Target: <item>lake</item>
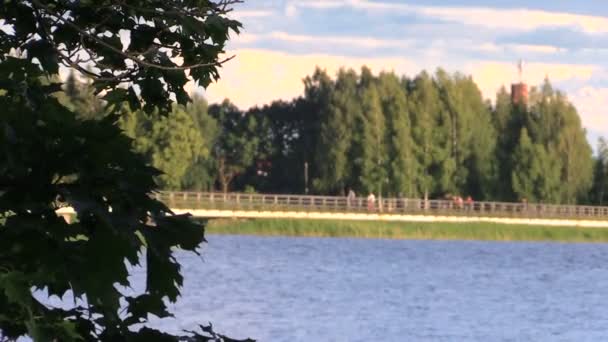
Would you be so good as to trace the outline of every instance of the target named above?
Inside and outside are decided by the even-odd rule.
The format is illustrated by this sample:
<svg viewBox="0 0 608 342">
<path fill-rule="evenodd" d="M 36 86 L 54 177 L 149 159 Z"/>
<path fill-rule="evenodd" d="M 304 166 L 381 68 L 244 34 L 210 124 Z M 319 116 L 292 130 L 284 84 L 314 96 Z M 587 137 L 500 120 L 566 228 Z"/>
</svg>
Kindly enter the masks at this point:
<svg viewBox="0 0 608 342">
<path fill-rule="evenodd" d="M 199 323 L 213 322 L 215 330 L 236 338 L 252 337 L 260 341 L 603 341 L 608 335 L 608 309 L 603 306 L 608 290 L 608 245 L 592 244 L 525 243 L 295 238 L 212 235 L 201 256 L 179 254 L 184 267 L 185 283 L 181 300 L 170 308 L 176 313 L 176 320 L 153 321 L 153 325 L 169 331 L 194 328 Z M 134 275 L 136 282 L 143 277 L 137 269 Z"/>
</svg>

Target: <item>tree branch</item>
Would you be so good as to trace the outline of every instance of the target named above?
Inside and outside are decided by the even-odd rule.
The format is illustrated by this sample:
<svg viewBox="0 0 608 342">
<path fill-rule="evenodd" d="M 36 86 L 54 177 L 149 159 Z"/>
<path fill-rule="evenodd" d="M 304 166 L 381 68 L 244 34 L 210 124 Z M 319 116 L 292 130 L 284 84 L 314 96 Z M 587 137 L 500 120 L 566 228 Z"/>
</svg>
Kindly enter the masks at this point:
<svg viewBox="0 0 608 342">
<path fill-rule="evenodd" d="M 37 0 L 33 0 L 33 4 L 42 8 L 53 16 L 54 16 L 66 25 L 67 25 L 81 34 L 95 41 L 102 46 L 106 47 L 113 52 L 124 57 L 125 58 L 130 60 L 143 67 L 151 68 L 170 71 L 180 71 L 212 66 L 220 66 L 236 57 L 236 54 L 222 60 L 209 63 L 199 63 L 183 66 L 176 66 L 170 67 L 148 62 L 140 59 L 136 56 L 125 52 L 106 42 L 94 35 L 88 32 L 72 22 L 60 17 L 47 6 L 41 3 Z M 231 1 L 241 1 L 239 0 L 228 0 Z"/>
</svg>

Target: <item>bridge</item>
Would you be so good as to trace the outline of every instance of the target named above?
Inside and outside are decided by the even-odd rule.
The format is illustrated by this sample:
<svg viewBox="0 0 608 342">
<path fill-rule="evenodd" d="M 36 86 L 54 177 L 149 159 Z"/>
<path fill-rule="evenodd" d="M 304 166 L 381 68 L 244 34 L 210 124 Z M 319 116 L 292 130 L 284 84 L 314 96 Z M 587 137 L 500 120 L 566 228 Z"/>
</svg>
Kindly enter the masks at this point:
<svg viewBox="0 0 608 342">
<path fill-rule="evenodd" d="M 429 200 L 405 198 L 387 198 L 377 199 L 371 207 L 365 198 L 348 199 L 347 197 L 295 195 L 227 193 L 179 192 L 158 192 L 156 197 L 178 213 L 191 213 L 194 217 L 217 218 L 287 218 L 310 219 L 363 220 L 424 222 L 487 222 L 521 224 L 591 227 L 608 227 L 608 207 L 598 206 L 558 205 L 498 202 L 482 202 L 462 203 L 446 200 Z"/>
<path fill-rule="evenodd" d="M 200 218 L 282 218 L 305 219 L 358 220 L 418 222 L 484 222 L 557 226 L 608 227 L 608 207 L 600 206 L 566 205 L 537 204 L 504 202 L 482 202 L 462 203 L 446 200 L 431 200 L 404 198 L 378 198 L 371 206 L 364 197 L 349 199 L 345 197 L 297 195 L 228 193 L 190 192 L 171 192 L 163 191 L 155 194 L 156 198 L 166 204 L 177 214 L 188 213 Z M 70 208 L 58 209 L 58 213 L 66 216 L 73 215 L 74 211 Z"/>
</svg>

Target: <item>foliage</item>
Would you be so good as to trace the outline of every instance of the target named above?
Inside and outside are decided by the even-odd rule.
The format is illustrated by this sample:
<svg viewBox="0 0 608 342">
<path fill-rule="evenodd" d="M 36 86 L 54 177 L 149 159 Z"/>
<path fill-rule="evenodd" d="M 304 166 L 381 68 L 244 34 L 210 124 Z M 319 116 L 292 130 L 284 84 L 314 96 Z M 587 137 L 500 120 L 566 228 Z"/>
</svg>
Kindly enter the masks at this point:
<svg viewBox="0 0 608 342">
<path fill-rule="evenodd" d="M 383 115 L 380 99 L 375 84 L 370 84 L 362 90 L 361 99 L 362 115 L 357 118 L 356 125 L 359 134 L 356 141 L 357 146 L 360 153 L 355 161 L 354 161 L 360 171 L 359 179 L 362 189 L 367 192 L 378 193 L 382 193 L 382 187 L 387 175 L 387 171 L 388 157 L 386 153 L 385 132 L 384 113 Z"/>
<path fill-rule="evenodd" d="M 557 162 L 549 156 L 544 146 L 533 143 L 529 136 L 526 128 L 523 128 L 521 132 L 520 141 L 513 156 L 513 160 L 512 183 L 514 192 L 518 195 L 520 200 L 526 200 L 532 202 L 537 202 L 545 200 L 555 201 L 557 196 L 556 192 L 559 185 L 556 181 L 559 174 L 559 168 L 553 163 Z"/>
<path fill-rule="evenodd" d="M 305 178 L 307 171 L 311 190 L 325 194 L 343 194 L 352 189 L 359 194 L 371 191 L 393 196 L 422 197 L 439 197 L 451 195 L 471 196 L 476 199 L 515 200 L 522 199 L 568 203 L 598 201 L 600 174 L 594 162 L 576 109 L 547 81 L 539 88 L 532 88 L 529 104 L 512 105 L 510 96 L 504 88 L 499 91 L 494 106 L 483 100 L 480 90 L 471 77 L 438 69 L 433 76 L 424 72 L 411 79 L 385 72 L 375 77 L 367 67 L 360 71 L 340 69 L 334 81 L 320 68 L 305 80 L 305 96 L 289 102 L 277 101 L 267 106 L 242 111 L 228 101 L 208 107 L 200 98 L 187 107 L 179 107 L 194 119 L 194 127 L 188 119 L 172 121 L 151 119 L 140 112 L 124 115 L 120 125 L 135 139 L 138 150 L 146 153 L 153 164 L 167 172 L 162 185 L 176 189 L 242 191 L 248 186 L 262 192 L 302 193 L 306 190 Z M 162 146 L 175 146 L 174 152 L 164 155 L 155 142 L 153 126 L 163 131 L 159 125 L 172 125 L 170 132 L 182 132 L 165 138 Z M 525 128 L 532 147 L 521 146 L 521 131 Z M 202 136 L 183 145 L 184 137 L 193 137 L 192 126 Z M 81 86 L 81 93 L 87 94 L 86 87 Z"/>
<path fill-rule="evenodd" d="M 333 80 L 319 68 L 305 80 L 305 96 L 289 102 L 278 101 L 266 106 L 242 111 L 228 101 L 208 107 L 205 101 L 197 98 L 190 106 L 174 108 L 175 120 L 165 120 L 123 107 L 121 126 L 135 141 L 136 150 L 145 153 L 152 164 L 164 170 L 166 175 L 159 177 L 162 187 L 189 190 L 244 190 L 248 185 L 262 192 L 300 193 L 305 191 L 305 174 L 307 170 L 311 189 L 318 193 L 343 194 L 350 188 L 360 194 L 368 191 L 381 192 L 385 195 L 414 197 L 456 195 L 470 195 L 477 199 L 519 200 L 523 198 L 568 203 L 596 200 L 598 187 L 594 185 L 594 195 L 588 195 L 594 174 L 593 160 L 576 109 L 547 82 L 540 88 L 533 88 L 529 105 L 512 105 L 509 95 L 504 88 L 499 91 L 494 106 L 484 100 L 472 78 L 458 73 L 450 74 L 440 69 L 432 76 L 423 71 L 413 79 L 399 78 L 393 73 L 382 73 L 376 77 L 366 68 L 359 72 L 341 69 Z M 520 134 L 524 127 L 534 147 L 527 151 L 543 161 L 537 170 L 532 164 L 523 166 L 528 157 L 512 158 L 516 152 L 521 153 Z M 525 180 L 540 176 L 532 174 L 543 169 L 542 178 L 531 190 L 521 190 Z M 86 85 L 79 84 L 80 93 L 88 94 Z M 98 105 L 90 102 L 79 100 L 91 109 Z"/>
<path fill-rule="evenodd" d="M 165 112 L 171 110 L 171 95 L 181 104 L 185 104 L 189 98 L 184 88 L 189 76 L 204 87 L 219 77 L 218 69 L 222 62 L 219 58 L 228 39 L 230 31 L 238 32 L 241 26 L 239 22 L 229 19 L 226 14 L 235 0 L 223 0 L 216 2 L 205 0 L 144 0 L 122 1 L 104 0 L 96 1 L 26 0 L 7 0 L 0 9 L 0 16 L 12 30 L 12 34 L 0 29 L 0 50 L 5 54 L 13 49 L 18 50 L 30 61 L 36 61 L 45 73 L 51 75 L 58 74 L 60 65 L 68 66 L 91 78 L 95 94 L 107 90 L 104 98 L 112 103 L 128 102 L 138 108 L 142 99 L 147 112 L 161 107 Z"/>
<path fill-rule="evenodd" d="M 102 100 L 94 94 L 94 89 L 88 84 L 77 79 L 75 72 L 71 70 L 65 82 L 63 92 L 56 94 L 62 104 L 66 105 L 70 110 L 76 113 L 79 118 L 84 119 L 98 119 L 105 116 L 105 108 Z"/>
<path fill-rule="evenodd" d="M 218 131 L 218 125 L 215 119 L 209 115 L 206 100 L 196 96 L 187 106 L 174 105 L 169 117 L 157 111 L 148 114 L 140 110 L 132 111 L 128 105 L 124 104 L 120 111 L 119 125 L 129 137 L 134 138 L 134 150 L 146 156 L 146 161 L 156 168 L 164 172 L 156 178 L 161 188 L 173 190 L 189 189 L 196 190 L 208 190 L 212 187 L 216 177 L 215 166 L 211 153 L 216 142 Z M 76 112 L 79 118 L 99 120 L 107 115 L 101 100 L 93 94 L 89 85 L 74 78 L 72 72 L 67 80 L 63 91 L 55 95 L 66 106 Z"/>
<path fill-rule="evenodd" d="M 234 177 L 244 172 L 247 167 L 254 161 L 259 142 L 256 132 L 257 124 L 255 117 L 248 115 L 244 116 L 237 108 L 228 101 L 224 101 L 221 105 L 212 106 L 209 110 L 212 117 L 216 119 L 220 127 L 220 131 L 218 135 L 217 141 L 213 148 L 212 154 L 217 164 L 217 175 L 223 192 L 227 192 L 230 184 Z"/>
<path fill-rule="evenodd" d="M 326 74 L 317 71 L 314 76 L 318 81 L 318 87 L 330 88 L 326 92 L 327 102 L 322 110 L 324 114 L 321 118 L 319 139 L 315 161 L 315 165 L 318 170 L 314 186 L 318 190 L 326 192 L 338 192 L 349 183 L 354 182 L 351 178 L 352 170 L 349 161 L 349 152 L 353 143 L 355 131 L 354 126 L 355 118 L 360 117 L 360 107 L 357 100 L 357 74 L 351 70 L 340 70 L 334 85 Z"/>
<path fill-rule="evenodd" d="M 411 197 L 414 195 L 414 177 L 417 167 L 414 152 L 415 147 L 411 132 L 411 123 L 408 111 L 407 97 L 406 93 L 403 89 L 400 81 L 394 73 L 382 73 L 379 77 L 378 86 L 382 104 L 382 110 L 385 114 L 386 118 L 386 137 L 388 165 L 387 169 L 388 173 L 387 178 L 393 180 L 392 187 L 396 194 Z"/>
<path fill-rule="evenodd" d="M 202 146 L 198 151 L 194 151 L 194 158 L 191 162 L 182 178 L 181 184 L 181 188 L 185 189 L 210 191 L 213 187 L 216 171 L 212 156 L 212 151 L 217 140 L 218 130 L 218 124 L 215 119 L 209 115 L 207 103 L 204 99 L 195 97 L 192 103 L 187 104 L 185 111 L 191 116 L 194 121 L 196 130 L 197 130 L 202 140 Z"/>
<path fill-rule="evenodd" d="M 417 193 L 422 195 L 426 198 L 433 192 L 437 183 L 432 173 L 436 168 L 437 158 L 441 154 L 434 151 L 440 147 L 434 133 L 437 119 L 440 110 L 439 95 L 437 90 L 434 86 L 430 77 L 426 72 L 422 72 L 413 80 L 407 83 L 409 98 L 410 110 L 409 114 L 412 122 L 412 136 L 416 145 L 415 154 L 419 168 L 415 178 L 415 182 L 418 186 Z"/>
<path fill-rule="evenodd" d="M 597 158 L 594 162 L 594 173 L 593 180 L 594 180 L 588 201 L 602 205 L 606 202 L 608 194 L 607 190 L 608 182 L 608 142 L 603 138 L 598 139 L 598 154 Z"/>
<path fill-rule="evenodd" d="M 202 325 L 200 331 L 173 335 L 142 326 L 151 315 L 162 318 L 170 316 L 166 304 L 177 300 L 183 280 L 174 252 L 176 248 L 193 252 L 204 239 L 202 227 L 190 221 L 187 215 L 175 215 L 163 204 L 154 199 L 156 169 L 147 165 L 144 157 L 132 150 L 133 141 L 120 130 L 118 113 L 123 110 L 125 101 L 137 109 L 142 102 L 146 111 L 164 113 L 171 108 L 172 98 L 183 104 L 189 99 L 183 88 L 188 75 L 203 85 L 218 77 L 219 58 L 230 32 L 238 30 L 240 24 L 225 17 L 231 1 L 112 1 L 8 0 L 0 8 L 0 18 L 4 26 L 0 33 L 0 105 L 4 110 L 0 120 L 0 147 L 2 159 L 0 170 L 0 213 L 3 218 L 0 228 L 0 335 L 5 340 L 27 335 L 38 341 L 192 341 L 231 340 Z M 71 107 L 59 93 L 63 87 L 58 76 L 60 65 L 71 67 L 90 78 L 95 94 L 103 94 L 107 112 L 91 121 L 83 106 L 92 95 L 78 92 L 71 79 L 65 88 Z M 143 264 L 146 268 L 146 287 L 143 293 L 127 294 L 124 288 L 129 286 L 127 266 Z M 36 288 L 63 299 L 68 292 L 77 299 L 69 308 L 55 308 L 41 303 L 32 293 Z M 56 209 L 67 206 L 74 208 L 78 221 L 70 223 L 56 214 Z M 171 136 L 159 127 L 159 136 L 172 140 Z M 124 43 L 120 35 L 127 31 L 129 43 Z"/>
<path fill-rule="evenodd" d="M 163 117 L 155 113 L 149 117 L 150 129 L 142 135 L 140 139 L 141 152 L 148 156 L 153 167 L 163 170 L 163 174 L 160 176 L 159 185 L 165 189 L 179 189 L 183 178 L 188 170 L 189 166 L 192 165 L 199 156 L 204 154 L 203 138 L 192 117 L 180 106 L 175 106 L 168 117 Z"/>
<path fill-rule="evenodd" d="M 349 188 L 360 194 L 371 191 L 393 196 L 424 197 L 441 197 L 449 195 L 471 195 L 474 199 L 519 200 L 523 198 L 568 203 L 588 201 L 593 175 L 592 153 L 576 110 L 561 93 L 553 89 L 548 81 L 539 88 L 532 88 L 529 104 L 512 105 L 510 96 L 504 88 L 499 91 L 494 106 L 483 98 L 479 89 L 471 77 L 457 73 L 451 74 L 439 68 L 433 75 L 423 71 L 412 79 L 385 72 L 375 76 L 366 67 L 359 71 L 340 69 L 334 79 L 318 68 L 305 80 L 305 95 L 290 102 L 278 101 L 264 107 L 241 111 L 234 107 L 229 110 L 242 126 L 251 120 L 257 123 L 250 126 L 258 134 L 244 133 L 240 136 L 256 136 L 255 142 L 244 139 L 232 143 L 249 152 L 229 178 L 232 188 L 239 191 L 250 185 L 263 192 L 302 193 L 305 189 L 305 163 L 313 192 L 324 194 L 344 194 Z M 532 150 L 520 145 L 521 132 L 524 127 L 533 146 Z M 544 181 L 538 181 L 529 191 L 522 188 L 527 180 L 537 177 L 540 171 Z M 533 154 L 522 159 L 513 158 L 515 152 L 522 153 L 522 149 Z M 538 168 L 532 164 L 540 160 L 528 160 L 530 156 L 543 159 Z M 218 132 L 218 140 L 230 132 Z"/>
</svg>

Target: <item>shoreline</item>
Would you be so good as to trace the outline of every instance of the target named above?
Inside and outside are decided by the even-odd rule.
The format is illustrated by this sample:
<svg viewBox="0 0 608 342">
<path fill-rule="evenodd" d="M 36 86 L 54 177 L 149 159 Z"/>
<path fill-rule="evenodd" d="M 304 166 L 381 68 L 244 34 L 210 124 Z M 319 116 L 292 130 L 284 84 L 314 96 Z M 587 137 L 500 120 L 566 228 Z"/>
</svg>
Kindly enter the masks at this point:
<svg viewBox="0 0 608 342">
<path fill-rule="evenodd" d="M 207 234 L 300 237 L 344 238 L 387 239 L 426 240 L 459 240 L 474 241 L 537 242 L 608 243 L 608 228 L 591 228 L 494 223 L 419 222 L 352 221 L 290 219 L 213 219 L 208 221 L 206 228 Z"/>
</svg>

